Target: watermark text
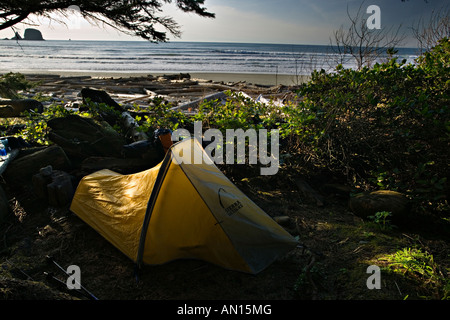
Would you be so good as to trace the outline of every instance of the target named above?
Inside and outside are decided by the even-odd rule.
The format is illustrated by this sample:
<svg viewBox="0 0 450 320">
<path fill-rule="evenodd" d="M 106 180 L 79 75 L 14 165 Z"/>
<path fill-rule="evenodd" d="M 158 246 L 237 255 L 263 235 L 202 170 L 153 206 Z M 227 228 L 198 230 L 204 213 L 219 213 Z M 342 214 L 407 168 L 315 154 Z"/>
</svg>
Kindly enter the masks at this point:
<svg viewBox="0 0 450 320">
<path fill-rule="evenodd" d="M 190 146 L 182 150 L 179 156 L 183 163 L 188 164 L 200 164 L 204 163 L 227 164 L 245 164 L 248 158 L 248 164 L 259 164 L 263 165 L 260 169 L 261 175 L 274 175 L 278 172 L 279 166 L 279 129 L 274 129 L 270 130 L 270 134 L 267 129 L 249 129 L 245 131 L 242 129 L 225 129 L 225 138 L 220 130 L 216 129 L 208 129 L 203 134 L 202 121 L 194 121 L 194 138 L 200 142 L 200 146 L 204 142 L 210 142 L 204 147 L 205 154 L 199 147 L 194 146 L 193 155 Z M 178 141 L 185 138 L 191 138 L 190 132 L 185 129 L 177 129 L 172 134 L 172 141 Z M 270 144 L 270 152 L 268 149 Z"/>
</svg>

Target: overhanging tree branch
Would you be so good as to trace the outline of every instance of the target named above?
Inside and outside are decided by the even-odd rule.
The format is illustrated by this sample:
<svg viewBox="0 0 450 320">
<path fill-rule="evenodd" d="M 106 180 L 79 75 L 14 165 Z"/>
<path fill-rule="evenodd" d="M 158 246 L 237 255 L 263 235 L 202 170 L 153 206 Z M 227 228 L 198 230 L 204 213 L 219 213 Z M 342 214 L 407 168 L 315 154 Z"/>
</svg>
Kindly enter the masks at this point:
<svg viewBox="0 0 450 320">
<path fill-rule="evenodd" d="M 27 18 L 29 14 L 25 12 L 12 19 L 9 19 L 9 20 L 5 18 L 5 22 L 0 25 L 0 30 L 2 30 L 13 26 L 16 24 L 21 22 Z"/>
<path fill-rule="evenodd" d="M 99 25 L 104 24 L 112 27 L 126 34 L 137 36 L 153 42 L 168 41 L 167 32 L 177 37 L 181 35 L 180 27 L 173 18 L 165 16 L 161 16 L 163 4 L 175 2 L 176 6 L 184 12 L 191 12 L 203 17 L 211 18 L 215 17 L 214 13 L 210 13 L 203 5 L 206 0 L 120 0 L 116 1 L 104 0 L 31 0 L 26 1 L 22 0 L 17 1 L 8 0 L 0 2 L 0 30 L 8 28 L 23 21 L 33 15 L 45 17 L 53 20 L 52 13 L 61 13 L 66 16 L 69 6 L 77 6 L 80 10 L 81 15 L 91 23 Z"/>
</svg>

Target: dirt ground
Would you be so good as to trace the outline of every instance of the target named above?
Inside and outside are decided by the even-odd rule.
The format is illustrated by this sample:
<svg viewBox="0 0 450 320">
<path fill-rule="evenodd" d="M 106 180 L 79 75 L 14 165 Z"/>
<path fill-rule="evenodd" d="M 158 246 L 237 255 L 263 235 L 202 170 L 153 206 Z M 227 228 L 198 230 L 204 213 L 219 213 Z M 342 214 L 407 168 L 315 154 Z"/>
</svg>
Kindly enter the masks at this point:
<svg viewBox="0 0 450 320">
<path fill-rule="evenodd" d="M 271 216 L 289 216 L 289 221 L 283 225 L 292 235 L 297 236 L 301 245 L 257 275 L 251 275 L 228 270 L 200 261 L 175 261 L 159 266 L 146 266 L 140 273 L 137 281 L 133 262 L 125 256 L 66 208 L 54 208 L 39 200 L 28 187 L 13 191 L 8 189 L 14 213 L 0 229 L 0 300 L 46 300 L 89 299 L 59 283 L 49 280 L 46 273 L 52 273 L 65 283 L 66 278 L 53 263 L 48 263 L 47 256 L 51 255 L 60 266 L 76 265 L 80 267 L 82 285 L 100 300 L 346 300 L 386 300 L 419 299 L 423 296 L 432 297 L 434 292 L 425 290 L 424 286 L 400 275 L 382 272 L 382 289 L 370 291 L 367 287 L 367 266 L 374 264 L 382 265 L 377 257 L 415 244 L 419 242 L 434 254 L 435 260 L 447 265 L 450 252 L 448 242 L 449 236 L 448 229 L 437 229 L 431 224 L 426 228 L 416 229 L 417 224 L 384 232 L 357 217 L 347 209 L 348 195 L 322 192 L 326 202 L 322 207 L 312 202 L 293 185 L 291 177 L 292 171 L 282 170 L 275 176 L 245 176 L 246 168 L 242 167 L 238 172 L 224 169 L 225 174 L 246 194 Z M 312 186 L 320 190 L 320 184 L 310 180 Z"/>
</svg>

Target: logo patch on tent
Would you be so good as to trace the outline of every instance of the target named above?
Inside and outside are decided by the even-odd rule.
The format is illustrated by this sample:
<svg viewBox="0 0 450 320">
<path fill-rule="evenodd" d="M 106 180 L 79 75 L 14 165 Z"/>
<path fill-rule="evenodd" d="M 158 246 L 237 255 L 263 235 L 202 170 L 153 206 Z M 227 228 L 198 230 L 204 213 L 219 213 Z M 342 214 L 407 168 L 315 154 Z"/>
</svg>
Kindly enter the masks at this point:
<svg viewBox="0 0 450 320">
<path fill-rule="evenodd" d="M 219 202 L 221 206 L 225 211 L 228 216 L 230 216 L 236 213 L 242 208 L 243 208 L 243 204 L 237 199 L 236 199 L 234 195 L 226 191 L 222 188 L 221 187 L 218 191 Z"/>
</svg>

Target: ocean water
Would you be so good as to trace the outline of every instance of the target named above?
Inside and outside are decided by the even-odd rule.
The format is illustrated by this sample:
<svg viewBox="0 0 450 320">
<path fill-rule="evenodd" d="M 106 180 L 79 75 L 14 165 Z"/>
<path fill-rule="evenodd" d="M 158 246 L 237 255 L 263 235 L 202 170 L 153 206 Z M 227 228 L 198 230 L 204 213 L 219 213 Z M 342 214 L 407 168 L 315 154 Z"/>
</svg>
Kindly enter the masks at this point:
<svg viewBox="0 0 450 320">
<path fill-rule="evenodd" d="M 159 73 L 196 73 L 253 73 L 299 75 L 309 75 L 313 69 L 321 69 L 330 70 L 336 66 L 336 57 L 330 50 L 329 46 L 309 45 L 274 44 L 236 43 L 182 42 L 173 42 L 156 44 L 143 41 L 70 41 L 66 40 L 26 41 L 0 40 L 0 73 L 11 72 L 37 72 L 35 73 L 74 71 L 80 72 Z M 416 49 L 411 48 L 400 48 L 398 54 L 400 58 L 413 62 L 417 55 Z M 352 60 L 348 59 L 344 66 L 350 68 L 354 67 Z"/>
</svg>

